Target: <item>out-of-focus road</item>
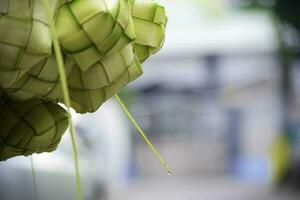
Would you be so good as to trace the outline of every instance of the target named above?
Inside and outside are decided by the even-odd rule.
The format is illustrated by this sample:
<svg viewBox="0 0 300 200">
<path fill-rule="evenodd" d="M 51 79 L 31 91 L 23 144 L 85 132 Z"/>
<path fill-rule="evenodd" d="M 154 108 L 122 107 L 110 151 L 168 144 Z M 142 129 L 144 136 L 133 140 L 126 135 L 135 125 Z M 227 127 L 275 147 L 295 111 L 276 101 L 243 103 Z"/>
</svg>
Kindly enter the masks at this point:
<svg viewBox="0 0 300 200">
<path fill-rule="evenodd" d="M 136 200 L 295 200 L 300 198 L 294 194 L 294 195 L 284 192 L 279 192 L 266 185 L 250 184 L 244 184 L 232 179 L 226 178 L 201 178 L 191 177 L 179 178 L 174 175 L 169 177 L 157 178 L 144 178 L 132 184 L 123 190 L 115 191 L 110 199 L 113 200 L 125 199 Z"/>
</svg>

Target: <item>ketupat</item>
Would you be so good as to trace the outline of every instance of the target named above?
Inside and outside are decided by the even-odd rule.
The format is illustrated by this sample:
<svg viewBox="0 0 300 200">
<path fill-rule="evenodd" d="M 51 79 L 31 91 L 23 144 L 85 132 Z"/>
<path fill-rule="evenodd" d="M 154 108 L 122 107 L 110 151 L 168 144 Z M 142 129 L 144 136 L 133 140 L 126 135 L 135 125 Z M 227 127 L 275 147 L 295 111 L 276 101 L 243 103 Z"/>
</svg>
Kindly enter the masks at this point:
<svg viewBox="0 0 300 200">
<path fill-rule="evenodd" d="M 167 20 L 164 8 L 151 1 L 115 0 L 59 0 L 51 1 L 53 17 L 56 23 L 57 34 L 64 56 L 65 68 L 72 106 L 78 113 L 94 112 L 108 99 L 129 83 L 142 74 L 141 62 L 159 50 L 163 45 Z M 53 105 L 59 101 L 63 103 L 62 93 L 57 66 L 52 49 L 52 42 L 45 13 L 42 6 L 42 0 L 2 0 L 0 6 L 0 86 L 6 93 L 4 98 L 9 100 L 13 105 L 22 105 L 26 107 L 28 102 L 37 101 Z M 28 155 L 35 152 L 49 151 L 54 149 L 49 148 L 41 149 L 36 142 L 36 151 L 18 151 L 19 154 Z M 22 34 L 29 26 L 34 32 L 28 33 L 27 38 Z M 5 18 L 11 18 L 15 20 L 6 24 Z M 7 156 L 0 150 L 0 160 Z M 13 52 L 7 51 L 7 48 L 19 48 Z M 14 45 L 20 41 L 27 45 Z M 7 104 L 0 105 L 7 110 Z M 12 133 L 11 138 L 18 138 Z M 21 52 L 17 56 L 13 56 L 17 52 Z M 20 20 L 24 26 L 19 26 Z M 12 35 L 17 39 L 14 42 Z M 18 17 L 10 17 L 14 14 Z M 0 124 L 0 130 L 4 125 Z M 18 37 L 14 36 L 16 32 Z M 11 155 L 19 155 L 16 153 Z M 26 62 L 26 65 L 21 64 Z"/>
<path fill-rule="evenodd" d="M 37 99 L 21 102 L 16 102 L 4 95 L 0 96 L 0 125 L 1 129 L 0 134 L 0 160 L 4 160 L 21 155 L 29 155 L 33 153 L 50 152 L 55 150 L 68 126 L 68 114 L 65 110 L 55 103 L 51 102 L 47 102 Z"/>
<path fill-rule="evenodd" d="M 14 98 L 22 101 L 35 98 L 38 98 L 46 100 L 50 100 L 58 102 L 62 99 L 62 91 L 61 86 L 59 80 L 59 74 L 57 69 L 56 62 L 54 55 L 50 55 L 49 57 L 44 59 L 32 67 L 24 76 L 9 87 L 5 90 L 10 96 Z M 71 71 L 74 64 L 73 60 L 65 56 L 65 70 L 67 75 L 69 75 Z"/>
<path fill-rule="evenodd" d="M 164 8 L 152 1 L 130 1 L 133 21 L 136 37 L 132 45 L 135 51 L 128 50 L 125 52 L 122 50 L 114 55 L 110 56 L 106 56 L 101 59 L 95 57 L 95 61 L 92 59 L 89 60 L 91 69 L 84 71 L 83 67 L 75 67 L 68 80 L 72 105 L 72 106 L 76 111 L 81 113 L 88 112 L 93 112 L 99 108 L 107 99 L 127 84 L 135 79 L 142 74 L 142 70 L 139 64 L 150 56 L 160 50 L 163 44 L 165 36 L 165 29 L 167 22 L 167 17 Z M 124 63 L 124 58 L 130 58 L 134 57 L 133 64 L 129 65 Z M 121 75 L 122 69 L 126 69 L 126 65 L 131 70 L 123 72 L 122 77 L 116 78 Z M 132 49 L 131 45 L 127 45 L 124 49 Z M 95 81 L 97 78 L 102 81 Z M 122 57 L 117 55 L 121 53 Z M 91 79 L 93 73 L 94 79 Z M 91 66 L 91 61 L 94 62 Z M 80 63 L 76 63 L 80 66 Z"/>
<path fill-rule="evenodd" d="M 134 4 L 132 13 L 136 36 L 136 40 L 134 42 L 134 49 L 141 63 L 145 60 L 150 56 L 154 54 L 162 48 L 164 42 L 165 36 L 165 31 L 168 19 L 167 18 L 164 7 L 163 7 L 152 1 L 136 1 Z"/>
<path fill-rule="evenodd" d="M 2 0 L 0 6 L 0 87 L 4 88 L 8 87 L 24 75 L 24 73 L 41 60 L 50 55 L 51 49 L 51 37 L 49 31 L 48 22 L 41 1 L 37 0 Z M 55 5 L 52 1 L 52 7 Z"/>
<path fill-rule="evenodd" d="M 131 44 L 130 44 L 125 47 L 119 52 L 111 56 L 106 56 L 100 61 L 96 63 L 87 70 L 83 72 L 78 66 L 74 66 L 72 71 L 68 78 L 68 84 L 69 88 L 72 107 L 79 113 L 92 112 L 96 111 L 106 100 L 112 96 L 128 83 L 134 80 L 143 73 L 140 64 L 133 51 Z"/>
<path fill-rule="evenodd" d="M 107 55 L 111 55 L 118 52 L 125 46 L 133 41 L 135 37 L 131 14 L 131 8 L 130 3 L 126 0 L 81 0 L 74 1 L 62 0 L 59 6 L 57 19 L 56 20 L 56 27 L 59 41 L 64 51 L 72 56 L 80 68 L 84 71 Z"/>
</svg>

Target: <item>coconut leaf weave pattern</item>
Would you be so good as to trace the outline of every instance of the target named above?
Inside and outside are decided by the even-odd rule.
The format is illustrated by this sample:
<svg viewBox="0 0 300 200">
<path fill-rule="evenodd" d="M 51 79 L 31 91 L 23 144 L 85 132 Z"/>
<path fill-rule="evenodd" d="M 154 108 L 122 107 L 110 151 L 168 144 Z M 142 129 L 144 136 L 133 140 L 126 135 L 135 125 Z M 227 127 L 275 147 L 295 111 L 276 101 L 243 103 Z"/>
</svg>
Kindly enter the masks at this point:
<svg viewBox="0 0 300 200">
<path fill-rule="evenodd" d="M 68 113 L 57 103 L 64 103 L 63 92 L 56 58 L 54 50 L 61 48 L 68 90 L 72 108 L 79 113 L 95 112 L 102 104 L 128 84 L 143 74 L 141 63 L 160 49 L 164 42 L 167 19 L 164 8 L 152 1 L 136 0 L 49 0 L 51 10 L 50 15 L 53 19 L 54 23 L 50 30 L 47 13 L 43 5 L 43 0 L 0 0 L 0 161 L 16 156 L 23 155 L 27 156 L 34 153 L 49 152 L 55 150 L 63 134 L 68 126 Z M 52 33 L 56 35 L 59 44 L 53 46 Z"/>
<path fill-rule="evenodd" d="M 130 3 L 126 0 L 84 0 L 78 1 L 62 1 L 58 11 L 56 23 L 59 40 L 64 50 L 73 57 L 79 67 L 83 70 L 87 69 L 106 55 L 111 55 L 118 52 L 125 46 L 134 40 L 135 36 L 132 20 Z"/>
<path fill-rule="evenodd" d="M 131 45 L 128 45 L 119 52 L 111 56 L 107 56 L 92 66 L 87 70 L 83 71 L 77 66 L 73 67 L 71 74 L 69 75 L 68 82 L 72 106 L 76 111 L 80 113 L 89 112 L 93 112 L 97 110 L 106 100 L 112 96 L 128 83 L 134 80 L 143 73 L 139 62 L 134 53 Z"/>
<path fill-rule="evenodd" d="M 152 55 L 159 51 L 162 47 L 164 42 L 166 25 L 168 20 L 165 12 L 165 8 L 152 1 L 136 1 L 133 7 L 132 13 L 134 26 L 136 35 L 136 39 L 134 42 L 134 48 L 139 59 L 142 62 Z"/>
<path fill-rule="evenodd" d="M 2 95 L 0 102 L 0 125 L 1 129 L 0 134 L 0 161 L 16 156 L 23 155 L 29 155 L 33 153 L 50 152 L 55 150 L 63 134 L 68 126 L 68 115 L 65 110 L 55 103 L 51 102 L 45 102 L 37 99 L 21 102 L 14 101 L 7 97 Z"/>
<path fill-rule="evenodd" d="M 30 69 L 34 65 L 49 55 L 51 51 L 51 47 L 52 43 L 46 15 L 40 0 L 2 0 L 0 6 L 0 87 L 4 88 L 8 87 L 24 75 L 24 73 Z"/>
<path fill-rule="evenodd" d="M 54 55 L 52 55 L 44 59 L 35 65 L 20 79 L 8 88 L 6 90 L 7 93 L 14 98 L 22 101 L 37 98 L 54 101 L 58 102 L 62 97 L 62 91 L 59 79 L 59 75 L 58 70 L 56 64 L 56 60 Z M 65 56 L 65 67 L 66 75 L 69 75 L 74 64 L 73 60 Z"/>
</svg>

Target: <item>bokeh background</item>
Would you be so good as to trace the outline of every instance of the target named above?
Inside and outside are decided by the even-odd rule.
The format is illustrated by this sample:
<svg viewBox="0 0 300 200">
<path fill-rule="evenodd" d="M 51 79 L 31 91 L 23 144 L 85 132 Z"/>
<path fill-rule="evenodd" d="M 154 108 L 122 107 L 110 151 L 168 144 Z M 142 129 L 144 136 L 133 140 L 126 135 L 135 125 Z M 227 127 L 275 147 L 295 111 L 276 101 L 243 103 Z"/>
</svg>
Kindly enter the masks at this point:
<svg viewBox="0 0 300 200">
<path fill-rule="evenodd" d="M 174 172 L 169 177 L 126 117 L 115 100 L 111 99 L 97 113 L 81 116 L 74 114 L 77 131 L 81 169 L 81 173 L 85 199 L 98 200 L 220 200 L 287 200 L 300 199 L 300 78 L 299 34 L 300 20 L 300 2 L 296 0 L 158 0 L 165 7 L 169 17 L 166 40 L 163 49 L 144 63 L 144 75 L 120 93 L 132 113 Z M 69 137 L 67 134 L 56 153 L 33 156 L 37 186 L 37 193 L 33 185 L 31 168 L 29 158 L 15 158 L 5 163 L 0 163 L 0 199 L 7 200 L 29 199 L 52 200 L 75 199 L 75 189 L 72 150 Z"/>
</svg>

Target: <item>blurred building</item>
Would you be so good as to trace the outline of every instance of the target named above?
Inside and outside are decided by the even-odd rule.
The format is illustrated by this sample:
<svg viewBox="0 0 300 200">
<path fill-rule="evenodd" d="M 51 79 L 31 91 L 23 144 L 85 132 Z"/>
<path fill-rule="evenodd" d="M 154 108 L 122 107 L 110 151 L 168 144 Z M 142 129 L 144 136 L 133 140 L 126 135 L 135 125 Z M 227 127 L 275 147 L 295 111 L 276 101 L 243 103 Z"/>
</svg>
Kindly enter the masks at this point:
<svg viewBox="0 0 300 200">
<path fill-rule="evenodd" d="M 233 8 L 224 2 L 222 8 L 212 3 L 202 4 L 196 1 L 187 2 L 178 0 L 170 2 L 161 2 L 167 6 L 169 17 L 169 23 L 165 45 L 162 51 L 144 64 L 144 76 L 131 86 L 140 92 L 132 108 L 138 119 L 173 167 L 176 174 L 199 176 L 232 172 L 244 178 L 264 181 L 268 180 L 270 167 L 268 158 L 272 141 L 281 130 L 280 68 L 276 53 L 278 46 L 275 29 L 269 16 L 261 12 L 243 12 Z M 136 151 L 140 173 L 146 175 L 161 174 L 161 168 L 151 159 L 146 146 L 142 142 Z"/>
</svg>

